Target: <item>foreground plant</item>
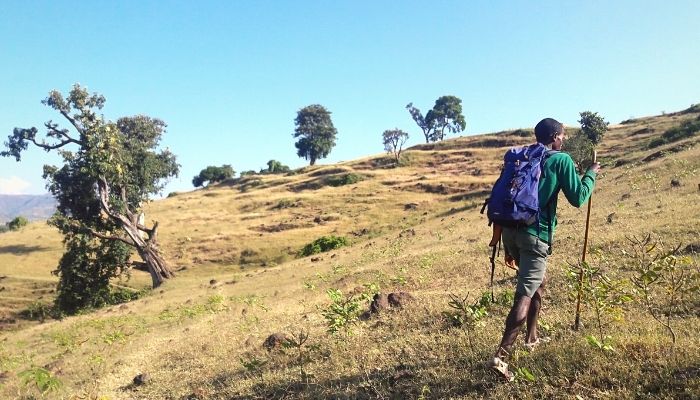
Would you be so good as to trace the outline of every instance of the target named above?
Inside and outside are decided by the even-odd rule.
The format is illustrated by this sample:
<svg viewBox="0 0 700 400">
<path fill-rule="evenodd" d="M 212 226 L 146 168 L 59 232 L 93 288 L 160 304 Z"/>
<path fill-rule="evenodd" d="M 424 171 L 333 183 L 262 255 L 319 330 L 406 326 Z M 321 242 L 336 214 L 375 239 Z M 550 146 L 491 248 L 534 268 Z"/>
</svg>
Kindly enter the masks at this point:
<svg viewBox="0 0 700 400">
<path fill-rule="evenodd" d="M 351 295 L 347 296 L 343 295 L 341 291 L 337 289 L 329 289 L 327 293 L 332 303 L 325 309 L 321 313 L 326 320 L 329 333 L 334 334 L 344 330 L 348 335 L 351 331 L 351 326 L 358 321 L 360 312 L 361 300 Z"/>
<path fill-rule="evenodd" d="M 488 315 L 488 306 L 490 303 L 490 293 L 485 292 L 479 300 L 473 303 L 469 303 L 469 293 L 464 298 L 451 293 L 449 295 L 450 300 L 447 304 L 452 310 L 443 312 L 443 316 L 454 326 L 464 328 L 467 332 L 467 337 L 472 351 L 475 351 L 472 341 L 472 337 L 476 328 L 483 325 L 482 319 Z"/>
<path fill-rule="evenodd" d="M 599 337 L 588 335 L 586 337 L 589 344 L 605 352 L 610 352 L 614 351 L 611 337 L 605 334 L 605 329 L 608 325 L 608 319 L 620 322 L 624 313 L 624 305 L 634 299 L 632 294 L 628 289 L 628 282 L 623 279 L 615 279 L 601 269 L 586 262 L 582 262 L 577 265 L 571 265 L 567 272 L 568 286 L 570 290 L 570 297 L 575 298 L 579 293 L 583 302 L 593 310 Z M 599 347 L 596 343 L 602 343 Z"/>
<path fill-rule="evenodd" d="M 645 238 L 631 237 L 627 238 L 630 244 L 629 249 L 622 253 L 627 256 L 635 274 L 632 278 L 632 282 L 638 289 L 640 294 L 639 299 L 652 318 L 665 328 L 672 340 L 672 349 L 675 345 L 677 337 L 673 327 L 673 317 L 688 312 L 698 305 L 698 296 L 700 292 L 700 269 L 697 263 L 690 257 L 681 257 L 679 253 L 680 245 L 670 250 L 665 250 L 662 241 L 653 239 L 649 233 Z"/>
<path fill-rule="evenodd" d="M 62 382 L 50 373 L 47 369 L 39 367 L 35 367 L 22 371 L 18 375 L 24 385 L 28 387 L 35 387 L 43 397 L 49 393 L 58 391 L 62 386 Z"/>
<path fill-rule="evenodd" d="M 285 349 L 291 349 L 295 351 L 296 358 L 295 363 L 299 369 L 300 379 L 300 383 L 304 384 L 308 384 L 310 379 L 314 377 L 305 370 L 305 366 L 313 360 L 313 353 L 318 351 L 320 347 L 316 344 L 312 345 L 307 343 L 309 338 L 309 333 L 302 330 L 294 336 L 283 342 L 282 347 Z"/>
</svg>

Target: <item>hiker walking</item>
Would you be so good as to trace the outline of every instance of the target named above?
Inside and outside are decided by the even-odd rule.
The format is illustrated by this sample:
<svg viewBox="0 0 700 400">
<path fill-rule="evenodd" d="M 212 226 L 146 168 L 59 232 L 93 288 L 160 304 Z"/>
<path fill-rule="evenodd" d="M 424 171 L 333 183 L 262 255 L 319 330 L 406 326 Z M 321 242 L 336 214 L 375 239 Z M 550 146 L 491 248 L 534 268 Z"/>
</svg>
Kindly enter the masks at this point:
<svg viewBox="0 0 700 400">
<path fill-rule="evenodd" d="M 505 251 L 505 264 L 518 269 L 517 284 L 514 303 L 506 319 L 503 337 L 494 356 L 487 364 L 510 382 L 515 377 L 504 360 L 509 355 L 521 327 L 526 323 L 527 327 L 525 346 L 532 350 L 540 341 L 537 329 L 538 319 L 546 282 L 546 260 L 551 251 L 551 244 L 557 223 L 556 214 L 558 193 L 562 190 L 570 205 L 580 207 L 588 200 L 594 188 L 596 176 L 600 168 L 599 163 L 593 163 L 583 176 L 579 178 L 572 158 L 561 150 L 565 137 L 563 124 L 551 118 L 545 118 L 535 126 L 536 143 L 521 150 L 515 149 L 509 151 L 514 158 L 509 167 L 509 154 L 506 154 L 504 169 L 488 202 L 490 220 L 502 230 L 501 238 Z M 521 197 L 534 198 L 534 209 L 526 213 L 520 205 L 517 191 L 524 193 Z M 500 200 L 512 208 L 504 211 L 502 205 L 496 204 L 500 199 L 498 193 L 499 183 L 503 192 L 510 193 L 510 200 Z M 529 195 L 526 188 L 520 189 L 519 185 L 528 185 L 528 177 L 536 189 Z M 510 178 L 504 176 L 510 169 L 513 171 Z M 526 170 L 529 163 L 531 170 Z"/>
</svg>

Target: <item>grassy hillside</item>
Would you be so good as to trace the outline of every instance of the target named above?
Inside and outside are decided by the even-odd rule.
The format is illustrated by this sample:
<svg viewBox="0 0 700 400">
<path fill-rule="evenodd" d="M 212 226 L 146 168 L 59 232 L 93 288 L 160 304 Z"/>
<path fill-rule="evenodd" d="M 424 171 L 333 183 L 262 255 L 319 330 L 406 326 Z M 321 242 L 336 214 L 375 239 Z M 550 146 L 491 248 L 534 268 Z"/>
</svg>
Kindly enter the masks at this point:
<svg viewBox="0 0 700 400">
<path fill-rule="evenodd" d="M 572 331 L 574 304 L 566 275 L 580 257 L 586 210 L 572 208 L 562 199 L 553 255 L 549 260 L 549 287 L 542 314 L 542 333 L 554 339 L 531 353 L 518 349 L 510 362 L 519 375 L 515 383 L 504 385 L 482 365 L 498 344 L 514 284 L 512 271 L 497 265 L 496 303 L 488 305 L 488 314 L 471 326 L 454 326 L 449 294 L 475 302 L 489 289 L 488 228 L 479 209 L 499 170 L 502 154 L 508 146 L 529 143 L 531 138 L 510 132 L 457 138 L 409 149 L 400 167 L 394 169 L 385 155 L 331 165 L 304 168 L 291 175 L 252 176 L 200 190 L 176 195 L 149 205 L 145 217 L 161 221 L 160 241 L 178 277 L 138 301 L 56 321 L 31 322 L 18 313 L 50 301 L 54 278 L 50 274 L 62 252 L 59 235 L 44 224 L 34 223 L 22 231 L 0 234 L 0 293 L 3 331 L 0 335 L 0 395 L 4 398 L 39 398 L 38 375 L 47 370 L 62 386 L 45 396 L 51 398 L 166 399 L 295 398 L 695 398 L 700 397 L 700 345 L 697 339 L 700 303 L 696 296 L 686 309 L 675 312 L 670 322 L 677 341 L 672 345 L 669 332 L 648 313 L 642 301 L 626 302 L 616 314 L 602 312 L 600 327 L 593 307 L 584 306 L 582 330 Z M 639 261 L 628 238 L 651 236 L 659 244 L 651 253 L 681 245 L 677 261 L 687 273 L 698 271 L 700 155 L 699 135 L 666 135 L 666 140 L 653 142 L 670 129 L 700 119 L 700 109 L 632 120 L 611 128 L 598 153 L 604 166 L 593 199 L 589 261 L 611 280 L 629 282 Z M 387 310 L 334 335 L 328 333 L 329 289 L 339 289 L 348 307 L 370 308 L 362 294 L 408 292 L 415 298 L 402 309 Z M 351 246 L 301 259 L 296 253 L 314 239 L 328 234 L 347 237 Z M 262 347 L 266 337 L 280 331 L 305 343 L 269 351 Z M 130 280 L 116 283 L 143 289 L 151 282 L 147 274 L 133 270 Z M 586 336 L 608 337 L 614 351 L 605 351 L 590 344 Z M 132 381 L 138 374 L 148 374 L 145 385 Z"/>
</svg>

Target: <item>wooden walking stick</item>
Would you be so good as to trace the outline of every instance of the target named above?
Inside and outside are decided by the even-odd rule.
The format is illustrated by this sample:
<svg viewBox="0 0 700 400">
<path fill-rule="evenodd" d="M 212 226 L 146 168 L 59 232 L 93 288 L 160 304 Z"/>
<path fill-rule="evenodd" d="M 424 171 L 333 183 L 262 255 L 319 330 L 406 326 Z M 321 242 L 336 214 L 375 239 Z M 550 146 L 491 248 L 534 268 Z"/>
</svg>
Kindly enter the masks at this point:
<svg viewBox="0 0 700 400">
<path fill-rule="evenodd" d="M 584 240 L 578 285 L 578 292 L 575 316 L 574 330 L 578 330 L 580 323 L 580 310 L 582 293 L 583 277 L 584 273 L 583 269 L 586 261 L 587 247 L 588 242 L 589 226 L 591 210 L 592 198 L 592 192 L 589 197 L 587 208 L 587 215 L 586 220 Z M 597 163 L 597 152 L 593 149 L 593 164 Z"/>
</svg>

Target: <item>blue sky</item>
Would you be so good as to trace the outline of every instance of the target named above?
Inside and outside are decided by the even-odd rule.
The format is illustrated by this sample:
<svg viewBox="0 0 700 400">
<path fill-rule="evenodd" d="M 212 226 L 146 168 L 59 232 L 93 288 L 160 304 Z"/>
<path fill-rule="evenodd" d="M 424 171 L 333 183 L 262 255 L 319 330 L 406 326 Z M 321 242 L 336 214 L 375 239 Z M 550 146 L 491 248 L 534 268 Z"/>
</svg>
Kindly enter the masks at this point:
<svg viewBox="0 0 700 400">
<path fill-rule="evenodd" d="M 145 114 L 165 120 L 169 128 L 161 144 L 173 150 L 182 166 L 180 177 L 172 180 L 164 192 L 192 190 L 191 178 L 208 165 L 231 164 L 236 171 L 263 168 L 271 158 L 295 168 L 307 163 L 296 156 L 293 137 L 295 112 L 306 105 L 318 103 L 329 109 L 338 132 L 337 146 L 320 165 L 382 153 L 381 132 L 397 127 L 410 133 L 409 146 L 425 141 L 404 106 L 411 101 L 425 113 L 439 96 L 450 94 L 462 98 L 468 135 L 531 126 L 544 117 L 553 117 L 574 126 L 581 110 L 597 111 L 613 124 L 630 117 L 680 110 L 700 101 L 700 1 L 651 1 L 276 1 L 59 1 L 3 1 L 0 10 L 0 142 L 4 142 L 14 127 L 42 126 L 46 120 L 63 121 L 39 102 L 54 88 L 66 93 L 76 81 L 106 96 L 105 117 L 112 120 L 125 115 Z M 20 164 L 9 158 L 0 159 L 0 193 L 45 193 L 41 165 L 59 160 L 36 148 L 27 152 Z"/>
</svg>

